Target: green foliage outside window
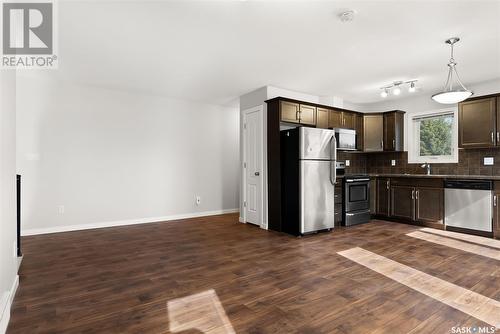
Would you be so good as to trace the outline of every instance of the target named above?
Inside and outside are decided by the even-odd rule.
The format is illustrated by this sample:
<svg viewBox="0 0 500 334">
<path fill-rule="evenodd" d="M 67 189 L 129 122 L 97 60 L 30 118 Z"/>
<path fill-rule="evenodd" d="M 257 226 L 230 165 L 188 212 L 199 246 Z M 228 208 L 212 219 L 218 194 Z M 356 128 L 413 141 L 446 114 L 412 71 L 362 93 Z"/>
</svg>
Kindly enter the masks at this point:
<svg viewBox="0 0 500 334">
<path fill-rule="evenodd" d="M 447 156 L 452 155 L 452 134 L 453 116 L 449 115 L 443 116 L 420 121 L 420 156 Z"/>
</svg>

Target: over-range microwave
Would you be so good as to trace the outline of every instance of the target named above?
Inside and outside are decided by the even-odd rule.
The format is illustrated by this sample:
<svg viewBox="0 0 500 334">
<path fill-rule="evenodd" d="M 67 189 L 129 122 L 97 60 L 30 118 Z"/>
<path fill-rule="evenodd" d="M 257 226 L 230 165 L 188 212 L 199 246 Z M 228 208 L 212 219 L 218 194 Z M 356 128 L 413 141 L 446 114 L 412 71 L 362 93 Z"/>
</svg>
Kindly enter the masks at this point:
<svg viewBox="0 0 500 334">
<path fill-rule="evenodd" d="M 356 132 L 355 130 L 339 128 L 336 128 L 332 130 L 334 130 L 337 143 L 337 149 L 340 150 L 356 150 Z"/>
</svg>

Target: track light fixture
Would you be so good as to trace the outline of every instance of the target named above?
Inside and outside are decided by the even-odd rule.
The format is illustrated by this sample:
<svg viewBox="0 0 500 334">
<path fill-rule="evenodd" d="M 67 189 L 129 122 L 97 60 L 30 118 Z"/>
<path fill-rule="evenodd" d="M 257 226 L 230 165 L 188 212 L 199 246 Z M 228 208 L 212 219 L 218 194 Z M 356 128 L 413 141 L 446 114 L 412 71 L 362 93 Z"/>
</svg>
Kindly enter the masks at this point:
<svg viewBox="0 0 500 334">
<path fill-rule="evenodd" d="M 388 97 L 389 93 L 391 93 L 396 96 L 400 95 L 402 91 L 401 88 L 404 85 L 409 85 L 408 90 L 408 92 L 412 93 L 416 91 L 416 82 L 419 80 L 410 80 L 408 81 L 396 81 L 391 84 L 384 87 L 381 87 L 382 92 L 381 90 L 380 97 L 384 98 Z"/>
</svg>

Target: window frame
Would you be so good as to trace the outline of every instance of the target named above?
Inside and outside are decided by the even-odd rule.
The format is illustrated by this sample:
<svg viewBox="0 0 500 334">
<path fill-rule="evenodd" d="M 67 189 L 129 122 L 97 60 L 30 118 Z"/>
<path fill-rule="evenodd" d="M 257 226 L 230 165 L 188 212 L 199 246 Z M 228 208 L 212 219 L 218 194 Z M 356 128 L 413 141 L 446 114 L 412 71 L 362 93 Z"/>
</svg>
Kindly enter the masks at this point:
<svg viewBox="0 0 500 334">
<path fill-rule="evenodd" d="M 407 121 L 408 145 L 408 163 L 453 163 L 458 163 L 458 106 L 441 109 L 412 113 L 408 115 Z M 428 117 L 445 115 L 446 114 L 453 113 L 452 136 L 452 154 L 449 156 L 420 156 L 420 136 L 416 124 L 418 124 L 416 120 L 423 117 Z"/>
</svg>

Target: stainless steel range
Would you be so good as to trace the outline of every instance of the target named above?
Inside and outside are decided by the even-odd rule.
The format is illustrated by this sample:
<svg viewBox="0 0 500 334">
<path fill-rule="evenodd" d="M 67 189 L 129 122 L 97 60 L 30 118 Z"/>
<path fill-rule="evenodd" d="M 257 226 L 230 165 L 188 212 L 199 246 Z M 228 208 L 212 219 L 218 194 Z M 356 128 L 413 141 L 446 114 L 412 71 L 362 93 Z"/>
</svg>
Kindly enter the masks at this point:
<svg viewBox="0 0 500 334">
<path fill-rule="evenodd" d="M 370 218 L 370 202 L 369 198 L 370 194 L 370 178 L 366 175 L 345 175 L 343 182 L 343 192 L 344 196 L 343 205 L 343 224 L 346 226 L 350 226 L 369 222 Z"/>
</svg>

